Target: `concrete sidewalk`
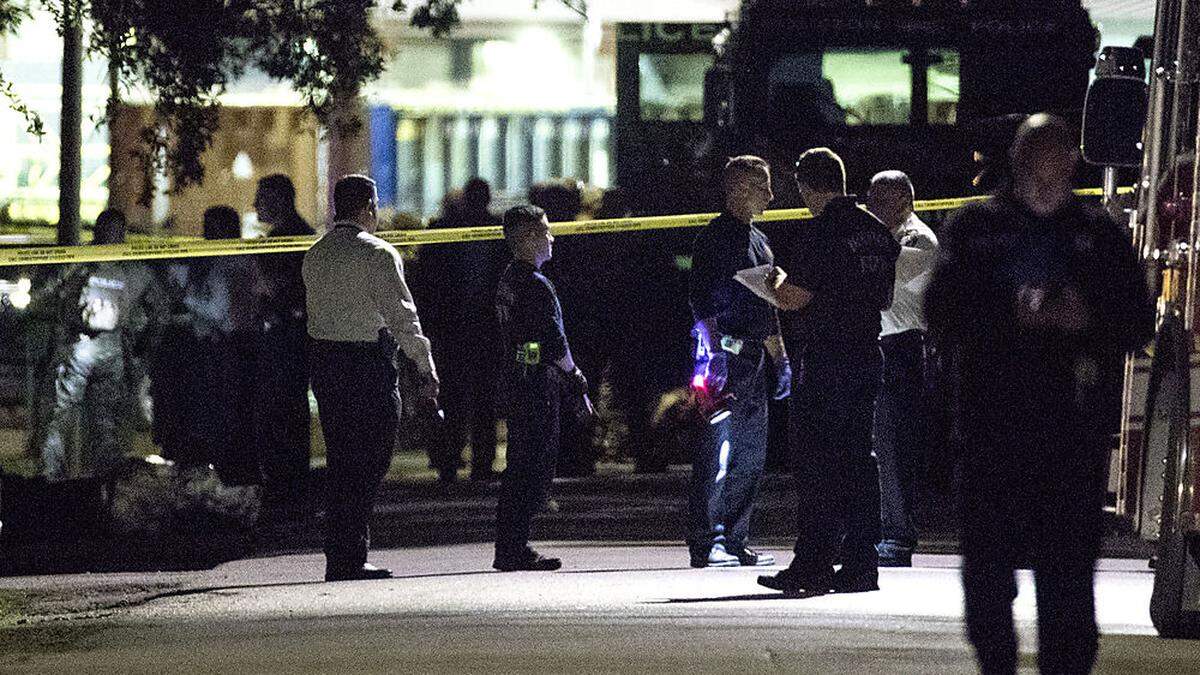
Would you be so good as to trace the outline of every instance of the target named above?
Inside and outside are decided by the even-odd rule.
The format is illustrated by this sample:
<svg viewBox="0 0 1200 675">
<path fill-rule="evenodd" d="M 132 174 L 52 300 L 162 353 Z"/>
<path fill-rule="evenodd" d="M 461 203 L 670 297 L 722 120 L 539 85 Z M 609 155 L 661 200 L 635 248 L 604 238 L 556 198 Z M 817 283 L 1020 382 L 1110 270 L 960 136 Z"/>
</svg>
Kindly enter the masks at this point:
<svg viewBox="0 0 1200 675">
<path fill-rule="evenodd" d="M 322 556 L 312 553 L 245 559 L 189 573 L 76 575 L 0 580 L 0 593 L 30 585 L 66 594 L 89 595 L 95 587 L 115 588 L 133 581 L 162 590 L 126 600 L 125 608 L 86 612 L 68 621 L 27 618 L 22 625 L 0 628 L 0 671 L 12 666 L 23 672 L 108 672 L 641 672 L 976 673 L 961 625 L 962 599 L 957 556 L 919 554 L 912 569 L 883 569 L 878 592 L 791 600 L 755 585 L 755 576 L 778 568 L 689 569 L 684 549 L 676 544 L 626 544 L 543 541 L 538 547 L 565 560 L 557 573 L 497 573 L 490 570 L 490 545 L 478 544 L 376 550 L 371 559 L 396 571 L 394 580 L 321 584 Z M 1101 560 L 1096 584 L 1097 616 L 1102 634 L 1098 673 L 1191 672 L 1196 643 L 1155 638 L 1147 613 L 1152 577 L 1136 560 Z M 1015 610 L 1022 641 L 1022 673 L 1033 664 L 1035 607 L 1030 574 L 1021 572 Z M 767 548 L 786 562 L 787 550 Z"/>
<path fill-rule="evenodd" d="M 688 466 L 674 466 L 663 474 L 634 474 L 628 464 L 602 464 L 594 476 L 555 479 L 553 493 L 559 511 L 538 516 L 533 530 L 536 538 L 577 541 L 684 541 Z M 208 567 L 235 557 L 321 550 L 323 531 L 319 502 L 306 519 L 280 527 L 260 527 L 255 532 L 232 533 L 215 541 L 187 542 L 188 548 L 171 559 L 164 557 L 168 543 L 152 541 L 121 541 L 102 532 L 69 540 L 0 542 L 0 575 L 95 571 L 132 571 Z M 495 505 L 499 484 L 461 481 L 448 486 L 438 483 L 434 471 L 424 468 L 423 455 L 398 454 L 388 480 L 381 486 L 372 523 L 372 542 L 376 548 L 388 548 L 486 542 L 493 538 Z M 795 528 L 794 485 L 787 474 L 767 474 L 761 485 L 751 530 L 756 544 L 790 547 Z M 951 499 L 944 495 L 927 495 L 919 516 L 922 538 L 919 550 L 928 553 L 953 553 L 958 550 Z M 1147 543 L 1115 531 L 1106 539 L 1105 556 L 1149 559 L 1153 551 Z M 323 469 L 314 470 L 313 495 L 321 494 Z"/>
</svg>

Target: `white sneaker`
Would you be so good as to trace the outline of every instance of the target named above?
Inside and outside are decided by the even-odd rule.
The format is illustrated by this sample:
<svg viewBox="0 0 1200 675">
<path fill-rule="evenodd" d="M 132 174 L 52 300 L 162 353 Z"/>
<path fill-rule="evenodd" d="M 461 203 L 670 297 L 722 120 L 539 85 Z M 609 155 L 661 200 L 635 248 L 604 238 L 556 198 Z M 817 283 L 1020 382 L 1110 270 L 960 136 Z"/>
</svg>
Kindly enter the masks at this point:
<svg viewBox="0 0 1200 675">
<path fill-rule="evenodd" d="M 727 552 L 723 543 L 715 543 L 710 550 L 707 559 L 707 567 L 729 567 L 740 566 L 740 561 L 738 557 Z"/>
</svg>

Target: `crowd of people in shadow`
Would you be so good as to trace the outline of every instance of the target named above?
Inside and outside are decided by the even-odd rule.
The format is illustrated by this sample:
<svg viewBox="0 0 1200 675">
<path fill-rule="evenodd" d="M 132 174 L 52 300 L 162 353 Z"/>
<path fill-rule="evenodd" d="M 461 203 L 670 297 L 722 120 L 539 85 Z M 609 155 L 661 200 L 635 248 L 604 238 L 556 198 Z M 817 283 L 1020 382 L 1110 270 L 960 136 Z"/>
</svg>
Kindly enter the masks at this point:
<svg viewBox="0 0 1200 675">
<path fill-rule="evenodd" d="M 300 272 L 302 252 L 48 266 L 39 270 L 25 327 L 31 378 L 29 454 L 47 480 L 107 480 L 118 474 L 139 426 L 146 427 L 161 456 L 180 469 L 211 467 L 225 485 L 261 485 L 266 516 L 285 520 L 301 518 L 314 507 L 307 490 L 312 449 L 304 284 Z M 557 476 L 592 474 L 602 454 L 634 462 L 640 471 L 663 471 L 672 462 L 686 462 L 675 433 L 688 424 L 675 396 L 688 375 L 690 314 L 677 300 L 686 294 L 689 235 L 666 231 L 564 238 L 547 271 L 558 286 L 580 365 L 594 374 L 591 396 L 606 401 L 601 425 L 565 416 Z M 422 423 L 406 426 L 406 440 L 424 448 L 441 482 L 497 480 L 497 404 L 495 288 L 509 255 L 502 240 L 423 245 L 406 251 L 406 272 L 439 368 L 443 419 L 420 409 L 419 397 L 404 396 L 405 414 Z M 627 216 L 645 211 L 623 189 L 597 190 L 564 178 L 534 185 L 526 196 L 555 222 Z M 268 236 L 317 235 L 316 230 L 297 212 L 295 190 L 289 177 L 277 173 L 259 180 L 253 209 Z M 494 226 L 500 224 L 489 183 L 476 177 L 447 195 L 428 228 Z M 243 215 L 220 204 L 203 212 L 202 233 L 207 241 L 242 238 Z M 109 209 L 96 221 L 94 244 L 121 243 L 127 238 L 125 216 Z"/>
</svg>

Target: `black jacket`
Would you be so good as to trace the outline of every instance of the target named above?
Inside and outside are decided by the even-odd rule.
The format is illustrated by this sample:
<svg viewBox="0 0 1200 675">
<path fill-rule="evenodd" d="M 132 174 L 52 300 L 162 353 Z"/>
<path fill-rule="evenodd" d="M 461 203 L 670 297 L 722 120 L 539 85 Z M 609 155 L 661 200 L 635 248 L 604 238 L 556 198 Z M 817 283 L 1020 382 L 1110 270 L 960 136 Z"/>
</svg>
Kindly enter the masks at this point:
<svg viewBox="0 0 1200 675">
<path fill-rule="evenodd" d="M 855 203 L 854 197 L 846 196 L 830 201 L 820 215 L 810 221 L 796 223 L 784 245 L 777 245 L 779 265 L 788 275 L 787 282 L 813 292 L 813 298 L 808 306 L 798 311 L 780 312 L 780 318 L 789 353 L 799 355 L 807 349 L 859 349 L 875 345 L 881 329 L 880 312 L 891 305 L 895 275 L 895 264 L 901 249 L 882 222 Z"/>
<path fill-rule="evenodd" d="M 1007 192 L 986 202 L 967 206 L 954 215 L 941 236 L 941 256 L 925 298 L 929 326 L 957 351 L 963 432 L 974 439 L 1006 439 L 1016 433 L 1043 432 L 1053 436 L 1071 429 L 1111 429 L 1113 391 L 1119 390 L 1123 355 L 1146 345 L 1154 333 L 1154 307 L 1148 296 L 1144 275 L 1127 236 L 1106 214 L 1075 199 L 1048 217 L 1040 217 L 1028 211 Z M 1079 293 L 1089 317 L 1086 327 L 1075 335 L 1051 328 L 1032 329 L 1017 322 L 1017 295 L 1022 286 L 1044 289 L 1048 299 L 1069 286 Z"/>
</svg>

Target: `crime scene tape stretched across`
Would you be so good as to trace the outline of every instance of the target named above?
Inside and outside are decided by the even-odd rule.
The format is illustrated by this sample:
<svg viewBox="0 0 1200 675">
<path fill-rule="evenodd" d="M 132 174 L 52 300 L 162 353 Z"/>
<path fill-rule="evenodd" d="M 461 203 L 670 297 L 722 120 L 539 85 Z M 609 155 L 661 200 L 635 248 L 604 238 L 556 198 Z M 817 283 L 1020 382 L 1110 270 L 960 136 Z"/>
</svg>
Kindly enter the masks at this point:
<svg viewBox="0 0 1200 675">
<path fill-rule="evenodd" d="M 75 263 L 301 252 L 306 251 L 316 240 L 317 236 L 296 236 L 229 240 L 205 240 L 194 238 L 166 238 L 127 242 L 123 244 L 27 247 L 0 249 L 0 266 L 16 266 Z M 715 213 L 635 217 L 553 223 L 550 230 L 554 236 L 565 236 L 700 227 L 717 217 Z M 389 230 L 377 232 L 377 236 L 397 246 L 466 242 L 499 239 L 503 236 L 500 226 L 415 230 Z M 970 203 L 988 200 L 990 195 L 914 201 L 914 210 L 920 212 L 953 210 Z M 757 223 L 807 219 L 813 217 L 807 208 L 770 210 L 757 218 Z M 1101 189 L 1076 190 L 1080 196 L 1100 196 Z M 1132 192 L 1132 187 L 1118 190 L 1122 194 Z"/>
</svg>

